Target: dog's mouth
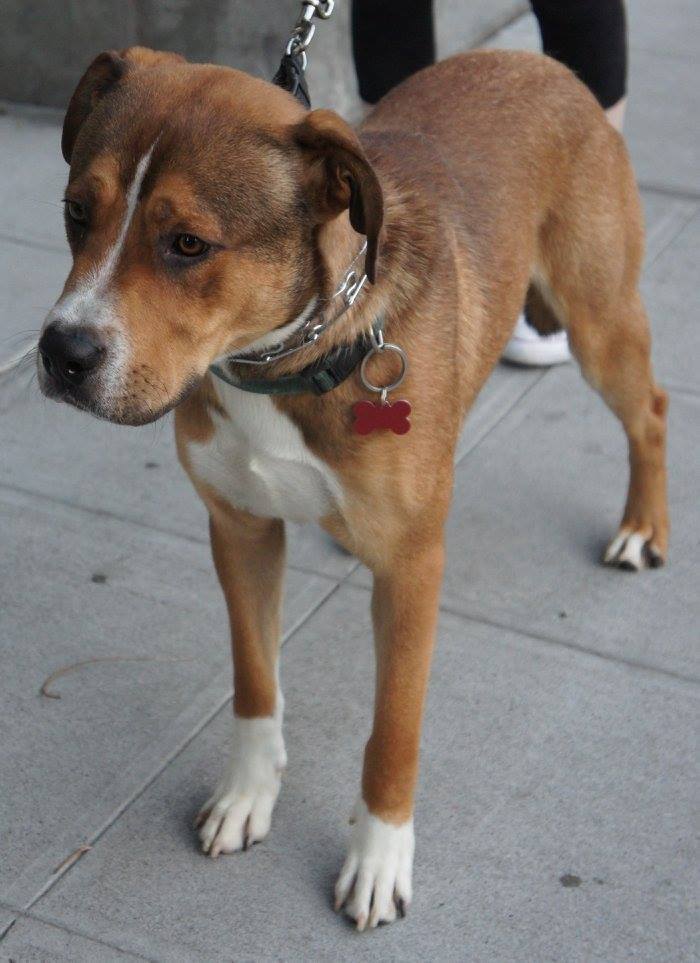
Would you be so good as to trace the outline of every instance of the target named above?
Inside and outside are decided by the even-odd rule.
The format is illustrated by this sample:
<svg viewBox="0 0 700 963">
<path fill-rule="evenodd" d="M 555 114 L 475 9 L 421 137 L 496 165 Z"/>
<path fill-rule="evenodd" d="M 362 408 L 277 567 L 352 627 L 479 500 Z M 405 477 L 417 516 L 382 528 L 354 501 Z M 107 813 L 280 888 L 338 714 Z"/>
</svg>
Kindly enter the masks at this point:
<svg viewBox="0 0 700 963">
<path fill-rule="evenodd" d="M 173 399 L 155 404 L 138 404 L 140 394 L 137 383 L 127 384 L 122 394 L 104 397 L 97 384 L 92 383 L 90 378 L 78 385 L 51 376 L 45 369 L 39 357 L 38 362 L 40 388 L 45 397 L 60 403 L 64 403 L 101 420 L 122 426 L 139 427 L 158 421 L 183 402 L 203 382 L 201 377 L 191 376 Z"/>
</svg>

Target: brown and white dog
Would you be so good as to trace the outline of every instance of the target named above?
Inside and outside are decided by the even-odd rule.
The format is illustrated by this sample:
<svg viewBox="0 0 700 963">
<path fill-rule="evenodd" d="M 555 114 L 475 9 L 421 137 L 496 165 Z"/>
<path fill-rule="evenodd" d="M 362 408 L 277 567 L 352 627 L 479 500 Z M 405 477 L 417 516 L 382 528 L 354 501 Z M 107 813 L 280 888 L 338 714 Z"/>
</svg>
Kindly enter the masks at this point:
<svg viewBox="0 0 700 963">
<path fill-rule="evenodd" d="M 74 262 L 62 295 L 46 319 L 39 347 L 39 377 L 43 392 L 120 424 L 146 424 L 174 408 L 179 458 L 210 513 L 211 545 L 230 615 L 235 683 L 232 753 L 222 781 L 200 815 L 201 848 L 211 855 L 239 850 L 267 835 L 285 761 L 278 659 L 286 519 L 315 521 L 372 570 L 377 676 L 375 707 L 348 856 L 336 886 L 336 900 L 362 928 L 393 919 L 410 900 L 414 837 L 412 815 L 422 711 L 436 627 L 455 445 L 465 414 L 498 359 L 526 297 L 538 327 L 564 326 L 584 375 L 622 422 L 629 442 L 630 484 L 622 522 L 606 553 L 606 562 L 635 570 L 663 563 L 667 549 L 665 446 L 666 395 L 653 382 L 647 319 L 637 288 L 644 241 L 639 201 L 625 146 L 589 92 L 567 70 L 546 57 L 514 52 L 477 52 L 450 59 L 411 78 L 383 99 L 356 133 L 330 110 L 306 111 L 286 91 L 232 69 L 187 63 L 176 55 L 135 48 L 100 55 L 86 71 L 67 109 L 62 144 L 71 171 L 66 194 L 66 224 Z M 387 339 L 403 347 L 411 366 L 402 393 L 413 402 L 412 430 L 401 436 L 385 429 L 363 437 L 351 431 L 353 403 L 368 397 L 357 371 L 326 395 L 270 396 L 234 388 L 207 371 L 216 359 L 285 338 L 332 294 L 362 246 L 365 235 L 368 284 L 345 315 L 308 348 L 263 370 L 270 379 L 298 370 L 342 345 L 354 345 L 382 315 Z M 372 359 L 372 381 L 384 385 L 395 376 L 396 359 L 385 352 Z"/>
</svg>

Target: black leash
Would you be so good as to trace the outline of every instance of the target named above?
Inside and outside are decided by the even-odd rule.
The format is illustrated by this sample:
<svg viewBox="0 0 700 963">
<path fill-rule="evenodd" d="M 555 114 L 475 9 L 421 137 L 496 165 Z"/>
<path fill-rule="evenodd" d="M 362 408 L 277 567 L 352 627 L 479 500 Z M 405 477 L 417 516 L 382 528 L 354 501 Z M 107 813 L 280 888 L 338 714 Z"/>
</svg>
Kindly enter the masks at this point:
<svg viewBox="0 0 700 963">
<path fill-rule="evenodd" d="M 274 84 L 290 92 L 305 108 L 310 109 L 311 105 L 305 74 L 307 63 L 307 51 L 315 30 L 314 17 L 327 20 L 333 12 L 335 0 L 303 0 L 300 15 L 294 26 L 279 67 L 272 80 Z"/>
<path fill-rule="evenodd" d="M 308 89 L 300 58 L 296 56 L 285 53 L 279 67 L 272 80 L 274 84 L 290 92 L 305 108 L 310 109 L 311 105 Z"/>
</svg>

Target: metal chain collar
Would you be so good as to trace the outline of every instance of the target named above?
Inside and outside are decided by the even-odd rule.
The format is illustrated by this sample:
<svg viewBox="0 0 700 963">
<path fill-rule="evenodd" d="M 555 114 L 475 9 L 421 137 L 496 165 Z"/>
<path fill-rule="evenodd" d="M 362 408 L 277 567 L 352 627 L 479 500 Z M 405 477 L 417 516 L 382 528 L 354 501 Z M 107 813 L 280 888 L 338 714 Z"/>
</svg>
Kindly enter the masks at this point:
<svg viewBox="0 0 700 963">
<path fill-rule="evenodd" d="M 315 16 L 324 20 L 330 18 L 334 8 L 335 0 L 303 0 L 301 7 L 301 13 L 294 26 L 286 48 L 286 54 L 293 57 L 298 56 L 301 60 L 302 71 L 307 69 L 307 50 L 315 32 L 315 25 L 312 21 Z"/>
<path fill-rule="evenodd" d="M 329 298 L 317 299 L 316 303 L 327 305 L 338 298 L 342 298 L 341 310 L 333 317 L 324 321 L 319 320 L 321 315 L 315 312 L 286 340 L 273 345 L 256 354 L 250 354 L 245 351 L 240 355 L 229 355 L 226 360 L 238 364 L 263 365 L 286 358 L 314 343 L 330 328 L 337 322 L 354 303 L 367 281 L 367 275 L 358 271 L 355 267 L 356 262 L 365 254 L 367 246 L 366 240 L 351 262 L 339 286 Z"/>
</svg>

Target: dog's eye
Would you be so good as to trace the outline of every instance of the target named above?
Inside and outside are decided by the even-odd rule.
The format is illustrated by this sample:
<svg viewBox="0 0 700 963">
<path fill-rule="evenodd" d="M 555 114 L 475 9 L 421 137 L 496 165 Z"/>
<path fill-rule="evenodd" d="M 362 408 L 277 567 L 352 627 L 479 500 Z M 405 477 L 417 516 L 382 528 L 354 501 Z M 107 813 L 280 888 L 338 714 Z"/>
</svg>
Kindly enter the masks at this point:
<svg viewBox="0 0 700 963">
<path fill-rule="evenodd" d="M 206 252 L 211 246 L 193 234 L 184 233 L 177 236 L 174 240 L 173 245 L 173 249 L 175 253 L 181 256 L 192 258 L 200 256 Z"/>
<path fill-rule="evenodd" d="M 69 218 L 74 222 L 80 224 L 85 224 L 87 221 L 87 212 L 83 204 L 79 202 L 71 200 L 65 200 L 65 207 Z"/>
</svg>

